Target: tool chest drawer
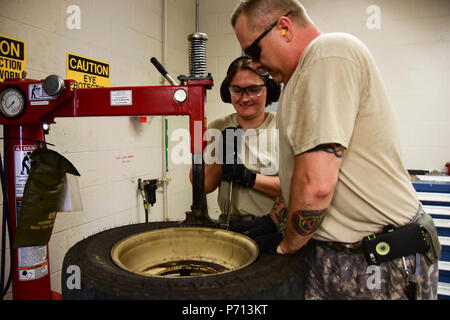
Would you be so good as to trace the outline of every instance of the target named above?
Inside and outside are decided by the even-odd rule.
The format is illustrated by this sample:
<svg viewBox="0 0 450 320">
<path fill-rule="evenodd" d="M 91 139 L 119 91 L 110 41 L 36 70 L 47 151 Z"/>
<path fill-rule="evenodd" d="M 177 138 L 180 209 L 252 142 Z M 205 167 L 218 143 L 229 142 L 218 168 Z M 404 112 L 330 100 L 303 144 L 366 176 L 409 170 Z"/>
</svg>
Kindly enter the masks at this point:
<svg viewBox="0 0 450 320">
<path fill-rule="evenodd" d="M 438 295 L 438 299 L 443 300 L 450 300 L 450 176 L 419 176 L 417 180 L 412 181 L 414 187 L 417 193 L 418 198 L 424 208 L 425 212 L 429 213 L 432 217 L 436 226 L 439 238 L 442 248 L 442 252 L 439 264 L 439 274 Z"/>
</svg>

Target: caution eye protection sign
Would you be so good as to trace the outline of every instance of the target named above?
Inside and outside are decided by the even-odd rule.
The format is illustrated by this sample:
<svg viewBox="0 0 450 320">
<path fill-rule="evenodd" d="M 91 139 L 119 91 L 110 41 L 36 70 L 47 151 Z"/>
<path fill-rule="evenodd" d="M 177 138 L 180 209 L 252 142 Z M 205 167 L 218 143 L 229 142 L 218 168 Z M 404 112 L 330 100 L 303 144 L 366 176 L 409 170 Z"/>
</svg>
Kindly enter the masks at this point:
<svg viewBox="0 0 450 320">
<path fill-rule="evenodd" d="M 4 36 L 0 34 L 0 82 L 6 79 L 21 78 L 23 72 L 26 68 L 25 53 L 25 42 Z"/>
</svg>

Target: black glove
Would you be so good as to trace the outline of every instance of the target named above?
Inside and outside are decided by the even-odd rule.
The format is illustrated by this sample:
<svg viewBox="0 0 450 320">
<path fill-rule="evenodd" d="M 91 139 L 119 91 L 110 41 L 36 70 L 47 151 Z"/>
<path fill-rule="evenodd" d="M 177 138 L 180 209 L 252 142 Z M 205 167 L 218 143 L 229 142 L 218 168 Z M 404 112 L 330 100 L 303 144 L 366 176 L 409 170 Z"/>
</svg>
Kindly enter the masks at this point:
<svg viewBox="0 0 450 320">
<path fill-rule="evenodd" d="M 261 252 L 264 252 L 272 254 L 277 254 L 277 249 L 279 245 L 283 239 L 283 235 L 279 232 L 273 232 L 275 233 L 270 233 L 265 235 L 259 236 L 253 239 L 258 245 L 260 249 Z"/>
<path fill-rule="evenodd" d="M 256 172 L 248 169 L 242 164 L 222 164 L 222 181 L 231 181 L 236 182 L 242 185 L 242 186 L 251 188 L 254 186 L 256 178 Z"/>
<path fill-rule="evenodd" d="M 221 157 L 222 165 L 222 180 L 225 181 L 236 182 L 245 187 L 253 187 L 256 179 L 256 172 L 248 169 L 244 166 L 238 155 L 238 150 L 240 150 L 242 141 L 242 134 L 243 132 L 241 127 L 231 128 L 231 127 L 223 130 L 221 135 L 222 151 Z"/>
<path fill-rule="evenodd" d="M 278 232 L 277 228 L 269 214 L 265 216 L 248 221 L 240 222 L 230 222 L 229 230 L 232 231 L 238 232 L 251 238 L 257 243 L 259 247 L 261 252 L 265 252 L 275 254 L 278 246 L 281 242 L 283 238 L 282 233 Z"/>
</svg>

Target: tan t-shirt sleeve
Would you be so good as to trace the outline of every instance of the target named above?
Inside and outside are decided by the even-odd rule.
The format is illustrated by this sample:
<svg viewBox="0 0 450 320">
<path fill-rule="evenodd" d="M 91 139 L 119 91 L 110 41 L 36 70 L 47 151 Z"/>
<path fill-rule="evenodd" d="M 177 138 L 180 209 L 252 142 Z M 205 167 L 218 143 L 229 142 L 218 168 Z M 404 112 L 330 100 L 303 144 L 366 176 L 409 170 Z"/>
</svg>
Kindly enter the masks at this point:
<svg viewBox="0 0 450 320">
<path fill-rule="evenodd" d="M 316 60 L 312 65 L 307 67 L 299 78 L 300 85 L 298 85 L 291 104 L 303 107 L 297 109 L 292 108 L 293 115 L 289 117 L 288 134 L 295 155 L 305 152 L 321 144 L 336 143 L 348 148 L 353 131 L 355 119 L 357 115 L 364 81 L 360 67 L 353 62 L 341 57 L 327 57 Z"/>
</svg>

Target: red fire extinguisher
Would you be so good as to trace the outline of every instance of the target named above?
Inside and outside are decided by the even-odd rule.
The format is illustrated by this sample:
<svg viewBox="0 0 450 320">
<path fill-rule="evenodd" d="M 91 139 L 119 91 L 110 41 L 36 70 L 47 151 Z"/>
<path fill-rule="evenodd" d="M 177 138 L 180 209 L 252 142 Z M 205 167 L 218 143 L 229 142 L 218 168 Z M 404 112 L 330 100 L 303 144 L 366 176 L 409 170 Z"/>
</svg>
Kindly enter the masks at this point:
<svg viewBox="0 0 450 320">
<path fill-rule="evenodd" d="M 7 184 L 7 200 L 11 235 L 14 239 L 18 222 L 25 184 L 28 177 L 31 162 L 29 157 L 31 153 L 37 146 L 38 142 L 43 140 L 43 133 L 40 124 L 31 124 L 29 125 L 4 125 L 5 172 Z M 11 261 L 13 298 L 15 300 L 50 300 L 51 296 L 49 261 L 48 245 L 31 247 L 13 248 L 13 261 Z"/>
</svg>

